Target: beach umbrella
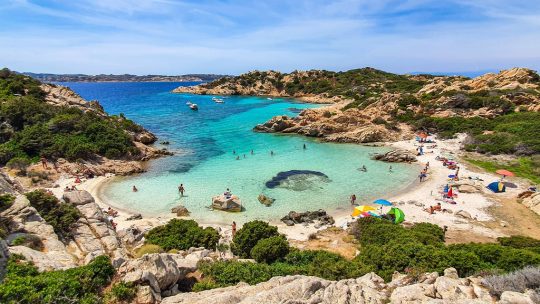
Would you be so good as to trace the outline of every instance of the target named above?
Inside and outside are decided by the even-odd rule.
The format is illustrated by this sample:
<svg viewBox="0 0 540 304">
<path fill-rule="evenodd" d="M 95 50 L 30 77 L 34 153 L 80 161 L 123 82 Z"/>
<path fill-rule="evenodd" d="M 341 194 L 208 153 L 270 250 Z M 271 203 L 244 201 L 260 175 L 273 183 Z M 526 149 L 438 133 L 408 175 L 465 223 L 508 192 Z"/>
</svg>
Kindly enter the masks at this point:
<svg viewBox="0 0 540 304">
<path fill-rule="evenodd" d="M 394 215 L 395 220 L 394 221 L 395 224 L 399 224 L 403 222 L 405 220 L 405 216 L 404 212 L 400 209 L 395 207 L 392 207 L 388 213 L 390 215 Z"/>
<path fill-rule="evenodd" d="M 353 211 L 352 216 L 355 217 L 365 212 L 371 211 L 373 210 L 377 210 L 373 207 L 364 205 L 359 206 L 355 207 Z"/>
<path fill-rule="evenodd" d="M 500 169 L 496 171 L 496 173 L 504 176 L 514 176 L 516 175 L 512 172 L 504 169 Z"/>
<path fill-rule="evenodd" d="M 449 198 L 453 197 L 453 192 L 452 187 L 450 187 L 448 192 L 447 197 L 451 197 Z"/>
<path fill-rule="evenodd" d="M 451 179 L 455 178 L 455 175 L 448 175 L 448 178 L 452 178 Z"/>
<path fill-rule="evenodd" d="M 375 204 L 386 206 L 392 206 L 393 204 L 387 200 L 381 199 L 379 199 L 373 202 Z"/>
</svg>

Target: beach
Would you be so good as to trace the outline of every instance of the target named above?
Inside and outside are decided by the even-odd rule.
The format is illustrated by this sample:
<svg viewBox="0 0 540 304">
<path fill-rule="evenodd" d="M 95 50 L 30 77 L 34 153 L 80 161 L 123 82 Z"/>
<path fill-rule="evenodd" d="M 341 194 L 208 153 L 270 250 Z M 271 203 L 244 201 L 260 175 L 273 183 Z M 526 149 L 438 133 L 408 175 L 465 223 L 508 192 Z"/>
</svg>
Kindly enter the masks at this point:
<svg viewBox="0 0 540 304">
<path fill-rule="evenodd" d="M 507 221 L 492 213 L 493 208 L 504 207 L 503 202 L 509 205 L 522 190 L 526 187 L 526 183 L 517 178 L 511 178 L 507 181 L 517 184 L 515 188 L 507 187 L 507 191 L 503 193 L 492 193 L 486 187 L 488 183 L 498 180 L 500 176 L 480 171 L 460 160 L 460 145 L 465 136 L 460 136 L 456 139 L 444 140 L 436 140 L 436 148 L 425 148 L 434 144 L 424 144 L 425 150 L 423 155 L 418 156 L 418 163 L 422 166 L 429 162 L 428 178 L 423 182 L 411 181 L 411 185 L 398 193 L 390 193 L 384 198 L 394 203 L 396 207 L 402 209 L 406 216 L 406 223 L 427 222 L 448 228 L 449 241 L 476 240 L 482 241 L 493 240 L 501 236 L 509 235 L 516 223 Z M 172 213 L 164 213 L 157 216 L 145 216 L 141 219 L 133 220 L 126 220 L 137 213 L 127 207 L 121 208 L 104 198 L 102 188 L 115 178 L 109 175 L 96 177 L 92 179 L 84 180 L 79 184 L 74 184 L 75 178 L 62 177 L 57 181 L 58 187 L 49 189 L 60 198 L 65 187 L 75 185 L 77 189 L 89 191 L 95 199 L 97 204 L 104 210 L 111 206 L 118 211 L 118 216 L 114 218 L 118 230 L 124 229 L 133 225 L 139 228 L 146 229 L 164 224 L 169 220 L 177 216 Z M 451 170 L 444 166 L 437 158 L 442 155 L 450 156 L 458 163 L 460 168 L 459 175 L 461 180 L 469 181 L 469 177 L 479 180 L 475 182 L 479 187 L 479 191 L 475 193 L 461 193 L 454 186 L 453 190 L 457 195 L 454 204 L 443 202 L 441 193 L 444 186 L 449 183 L 449 175 L 454 174 L 456 170 Z M 313 224 L 288 226 L 278 221 L 271 221 L 291 240 L 306 241 L 309 235 L 326 228 L 325 226 L 317 228 Z M 355 219 L 351 218 L 352 207 L 349 203 L 340 210 L 329 211 L 336 221 L 335 226 L 344 228 Z M 414 139 L 387 144 L 393 148 L 415 151 L 419 144 Z M 219 228 L 226 233 L 230 233 L 231 225 L 218 222 L 213 222 L 210 217 L 205 221 L 198 221 L 203 225 Z M 438 202 L 441 202 L 442 209 L 450 211 L 430 213 L 425 210 Z M 469 214 L 471 218 L 464 218 L 455 214 L 462 210 Z M 358 200 L 358 204 L 380 207 L 367 201 Z M 534 235 L 539 232 L 534 231 L 524 231 Z M 383 207 L 384 212 L 390 207 Z M 212 213 L 223 211 L 207 211 Z"/>
</svg>

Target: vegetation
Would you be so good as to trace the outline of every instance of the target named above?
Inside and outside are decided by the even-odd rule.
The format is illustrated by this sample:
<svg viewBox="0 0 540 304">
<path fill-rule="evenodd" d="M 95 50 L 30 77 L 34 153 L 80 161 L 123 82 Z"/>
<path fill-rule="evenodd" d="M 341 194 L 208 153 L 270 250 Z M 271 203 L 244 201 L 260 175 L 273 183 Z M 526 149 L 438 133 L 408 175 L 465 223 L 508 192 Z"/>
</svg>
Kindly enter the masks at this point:
<svg viewBox="0 0 540 304">
<path fill-rule="evenodd" d="M 252 250 L 257 244 L 261 240 L 272 237 L 279 236 L 276 226 L 271 226 L 267 223 L 259 220 L 255 220 L 244 224 L 242 228 L 235 234 L 231 248 L 234 254 L 243 258 L 252 258 L 251 254 Z"/>
<path fill-rule="evenodd" d="M 11 161 L 11 165 L 23 168 L 28 165 L 30 161 L 35 161 L 42 156 L 55 159 L 61 157 L 71 160 L 88 159 L 96 154 L 113 158 L 118 158 L 138 155 L 140 152 L 133 144 L 130 137 L 124 130 L 134 130 L 140 127 L 123 117 L 107 117 L 101 116 L 91 111 L 84 112 L 76 108 L 50 105 L 45 102 L 45 95 L 40 86 L 40 82 L 29 77 L 14 73 L 4 68 L 0 73 L 0 121 L 3 125 L 0 129 L 0 165 L 4 165 Z"/>
<path fill-rule="evenodd" d="M 71 231 L 74 225 L 81 216 L 80 212 L 77 208 L 70 204 L 60 202 L 54 195 L 50 194 L 43 190 L 36 190 L 25 194 L 31 204 L 45 220 L 49 224 L 54 228 L 55 233 L 59 235 L 62 238 L 67 238 L 71 236 Z"/>
<path fill-rule="evenodd" d="M 259 240 L 250 252 L 251 256 L 259 263 L 272 263 L 279 260 L 283 259 L 289 252 L 290 248 L 288 242 L 284 236 L 275 236 L 273 237 L 267 238 Z"/>
<path fill-rule="evenodd" d="M 60 304 L 81 303 L 89 304 L 102 302 L 101 298 L 102 289 L 108 285 L 115 272 L 114 268 L 111 264 L 110 259 L 106 256 L 102 256 L 95 258 L 92 262 L 85 266 L 65 270 L 44 272 L 40 273 L 34 265 L 24 260 L 21 256 L 14 255 L 9 258 L 7 269 L 7 274 L 2 284 L 0 284 L 0 303 L 56 303 Z"/>
<path fill-rule="evenodd" d="M 494 172 L 499 169 L 505 169 L 510 171 L 516 174 L 516 176 L 522 177 L 528 179 L 536 184 L 540 184 L 540 155 L 534 155 L 529 157 L 519 157 L 514 161 L 502 163 L 503 162 L 484 160 L 466 158 L 467 161 L 486 170 L 490 172 Z"/>
<path fill-rule="evenodd" d="M 147 233 L 145 237 L 148 244 L 152 244 L 160 246 L 163 250 L 168 251 L 172 249 L 182 250 L 186 250 L 192 247 L 202 247 L 210 249 L 214 249 L 216 246 L 219 239 L 219 233 L 214 228 L 208 227 L 203 229 L 193 220 L 172 219 L 165 225 L 154 228 Z"/>
<path fill-rule="evenodd" d="M 136 290 L 132 283 L 119 282 L 115 283 L 105 297 L 108 303 L 132 303 L 132 301 L 136 295 Z"/>
<path fill-rule="evenodd" d="M 146 254 L 158 253 L 162 253 L 165 251 L 160 246 L 151 244 L 145 244 L 135 250 L 134 255 L 137 258 L 141 257 Z"/>
<path fill-rule="evenodd" d="M 390 280 L 395 271 L 410 273 L 437 272 L 441 273 L 448 267 L 455 267 L 461 276 L 471 275 L 482 272 L 496 273 L 513 271 L 531 265 L 540 265 L 539 240 L 520 237 L 499 238 L 500 244 L 471 244 L 444 245 L 444 231 L 436 225 L 427 223 L 418 223 L 407 229 L 389 221 L 372 218 L 362 218 L 350 229 L 361 245 L 360 254 L 351 261 L 337 254 L 318 250 L 299 251 L 291 248 L 289 253 L 280 258 L 275 258 L 284 254 L 275 248 L 283 248 L 286 243 L 281 236 L 261 238 L 251 251 L 251 256 L 262 262 L 258 263 L 232 261 L 202 262 L 199 268 L 205 277 L 204 281 L 194 286 L 197 290 L 201 290 L 232 285 L 242 282 L 255 284 L 266 281 L 275 276 L 293 275 L 298 274 L 315 276 L 331 280 L 336 280 L 359 277 L 369 272 L 375 272 L 386 280 Z M 244 231 L 269 231 L 271 226 L 263 225 L 257 221 L 245 224 L 250 228 Z"/>
<path fill-rule="evenodd" d="M 486 286 L 490 289 L 491 294 L 499 298 L 504 291 L 511 291 L 523 293 L 528 290 L 538 290 L 540 287 L 540 268 L 536 267 L 525 267 L 525 268 L 511 273 L 500 275 L 491 275 L 486 277 L 484 281 Z M 536 298 L 534 302 L 537 304 L 540 298 Z M 534 294 L 538 296 L 538 292 Z"/>
<path fill-rule="evenodd" d="M 15 196 L 14 196 L 10 194 L 4 194 L 0 195 L 0 212 L 5 210 L 12 206 L 12 205 L 15 200 Z"/>
<path fill-rule="evenodd" d="M 40 238 L 36 235 L 30 234 L 25 234 L 27 235 L 22 235 L 14 239 L 11 243 L 12 246 L 25 246 L 39 251 L 43 249 L 43 244 Z"/>
</svg>

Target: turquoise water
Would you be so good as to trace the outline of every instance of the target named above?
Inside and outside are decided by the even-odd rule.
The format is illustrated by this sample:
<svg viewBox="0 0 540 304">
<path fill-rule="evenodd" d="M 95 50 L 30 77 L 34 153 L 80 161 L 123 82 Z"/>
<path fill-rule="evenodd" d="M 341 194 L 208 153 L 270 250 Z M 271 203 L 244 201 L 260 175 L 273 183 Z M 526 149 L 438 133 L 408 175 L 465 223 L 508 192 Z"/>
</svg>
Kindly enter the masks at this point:
<svg viewBox="0 0 540 304">
<path fill-rule="evenodd" d="M 243 222 L 254 219 L 273 220 L 280 218 L 292 210 L 304 211 L 322 208 L 331 212 L 350 209 L 349 198 L 352 193 L 356 194 L 359 202 L 369 202 L 376 198 L 389 196 L 407 187 L 416 177 L 416 168 L 406 164 L 393 164 L 393 172 L 388 171 L 389 164 L 370 160 L 370 153 L 382 152 L 385 148 L 366 147 L 357 145 L 324 143 L 301 136 L 257 133 L 252 131 L 252 127 L 277 115 L 296 115 L 299 110 L 318 106 L 298 103 L 293 100 L 250 97 L 227 97 L 224 104 L 217 104 L 211 101 L 212 96 L 199 96 L 169 93 L 171 89 L 179 85 L 174 83 L 66 83 L 86 99 L 98 99 L 109 113 L 123 113 L 157 134 L 161 141 L 170 141 L 169 149 L 177 152 L 175 156 L 152 161 L 147 172 L 133 177 L 117 178 L 102 189 L 103 198 L 116 207 L 149 215 L 169 213 L 171 208 L 179 204 L 186 206 L 192 213 L 192 217 L 199 221 L 227 223 L 233 220 Z M 208 210 L 212 196 L 223 193 L 229 187 L 232 193 L 240 197 L 245 211 L 240 213 L 230 213 Z M 269 188 L 265 184 L 280 172 L 291 170 L 309 170 L 319 172 L 327 176 L 309 175 L 296 175 L 283 180 L 277 187 Z M 273 198 L 275 202 L 270 208 L 258 203 L 257 196 L 262 193 Z M 187 100 L 199 104 L 199 112 L 191 111 L 186 105 Z M 182 182 L 186 190 L 185 197 L 180 197 L 177 188 Z M 357 169 L 363 165 L 367 167 L 367 172 L 362 172 Z M 131 192 L 133 184 L 138 188 L 138 192 Z"/>
</svg>

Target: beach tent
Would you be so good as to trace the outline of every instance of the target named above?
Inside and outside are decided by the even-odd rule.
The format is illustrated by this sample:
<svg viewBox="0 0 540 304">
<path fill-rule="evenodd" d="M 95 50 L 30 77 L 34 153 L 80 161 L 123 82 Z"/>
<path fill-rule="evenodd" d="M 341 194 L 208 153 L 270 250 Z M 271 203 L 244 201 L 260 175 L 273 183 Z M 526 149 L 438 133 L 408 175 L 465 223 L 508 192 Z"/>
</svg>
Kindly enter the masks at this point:
<svg viewBox="0 0 540 304">
<path fill-rule="evenodd" d="M 352 216 L 355 217 L 362 214 L 362 213 L 374 210 L 376 210 L 376 208 L 369 206 L 362 205 L 360 206 L 355 207 L 353 211 Z"/>
<path fill-rule="evenodd" d="M 405 218 L 405 215 L 401 209 L 393 207 L 393 208 L 389 209 L 391 210 L 386 214 L 390 215 L 394 215 L 395 219 L 394 222 L 395 224 L 399 224 L 403 222 Z"/>
<path fill-rule="evenodd" d="M 503 183 L 499 181 L 496 181 L 491 183 L 486 187 L 488 188 L 494 192 L 496 193 L 505 192 L 506 188 L 506 187 Z"/>
</svg>

